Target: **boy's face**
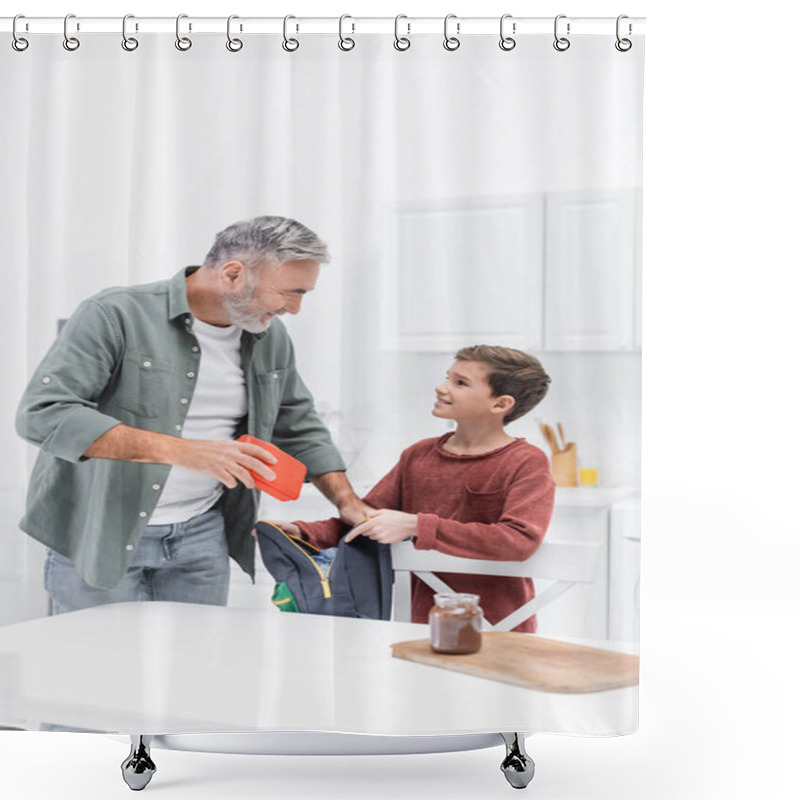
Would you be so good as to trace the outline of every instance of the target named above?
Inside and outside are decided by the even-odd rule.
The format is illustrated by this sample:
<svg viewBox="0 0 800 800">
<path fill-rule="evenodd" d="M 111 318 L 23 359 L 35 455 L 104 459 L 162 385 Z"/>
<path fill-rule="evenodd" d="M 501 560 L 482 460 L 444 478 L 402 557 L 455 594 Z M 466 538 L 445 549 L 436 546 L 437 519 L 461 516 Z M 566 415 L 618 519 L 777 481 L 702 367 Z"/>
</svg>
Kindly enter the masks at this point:
<svg viewBox="0 0 800 800">
<path fill-rule="evenodd" d="M 499 414 L 503 415 L 509 411 L 508 401 L 494 396 L 487 379 L 488 366 L 479 362 L 458 360 L 448 369 L 446 380 L 436 388 L 436 400 L 431 413 L 436 417 L 461 421 L 485 420 Z"/>
</svg>

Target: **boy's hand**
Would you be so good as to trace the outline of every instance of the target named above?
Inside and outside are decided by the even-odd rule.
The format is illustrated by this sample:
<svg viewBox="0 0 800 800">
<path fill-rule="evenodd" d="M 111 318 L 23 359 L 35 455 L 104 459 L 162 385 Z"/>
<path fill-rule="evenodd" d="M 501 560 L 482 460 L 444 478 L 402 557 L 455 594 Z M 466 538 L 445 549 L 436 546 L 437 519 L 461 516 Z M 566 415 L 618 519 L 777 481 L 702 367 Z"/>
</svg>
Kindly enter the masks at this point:
<svg viewBox="0 0 800 800">
<path fill-rule="evenodd" d="M 417 515 L 388 509 L 381 509 L 371 513 L 368 519 L 360 523 L 347 534 L 344 542 L 349 542 L 358 536 L 365 536 L 381 543 L 386 544 L 402 541 L 417 535 Z"/>
<path fill-rule="evenodd" d="M 291 522 L 271 520 L 266 520 L 264 521 L 280 529 L 286 533 L 297 538 L 301 538 L 301 532 L 298 526 Z M 257 536 L 255 529 L 251 531 L 252 536 Z"/>
</svg>

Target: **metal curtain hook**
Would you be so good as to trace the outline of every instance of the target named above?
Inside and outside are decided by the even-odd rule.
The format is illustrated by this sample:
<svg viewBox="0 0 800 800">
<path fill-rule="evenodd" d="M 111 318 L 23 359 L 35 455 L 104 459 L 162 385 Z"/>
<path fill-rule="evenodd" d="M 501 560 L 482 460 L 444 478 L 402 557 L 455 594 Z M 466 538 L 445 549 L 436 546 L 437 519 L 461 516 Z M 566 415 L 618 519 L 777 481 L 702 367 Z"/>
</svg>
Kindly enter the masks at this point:
<svg viewBox="0 0 800 800">
<path fill-rule="evenodd" d="M 620 33 L 621 27 L 621 20 L 630 18 L 626 15 L 620 15 L 616 21 L 616 39 L 615 46 L 618 51 L 623 52 L 629 51 L 632 47 L 632 43 L 630 39 L 621 37 Z M 628 27 L 628 34 L 632 34 L 632 26 L 629 22 Z"/>
<path fill-rule="evenodd" d="M 457 19 L 456 14 L 448 14 L 444 20 L 444 38 L 443 47 L 449 51 L 456 51 L 460 46 L 460 40 L 455 36 L 449 36 L 449 21 L 452 19 Z M 456 22 L 456 33 L 460 34 L 460 23 Z"/>
<path fill-rule="evenodd" d="M 554 26 L 554 34 L 555 40 L 553 45 L 556 50 L 563 52 L 569 49 L 571 42 L 565 37 L 559 36 L 559 20 L 568 18 L 564 14 L 560 14 L 555 17 Z M 570 32 L 570 24 L 568 21 L 566 28 L 567 36 Z"/>
<path fill-rule="evenodd" d="M 63 46 L 67 51 L 76 51 L 80 45 L 80 41 L 75 37 L 70 36 L 68 30 L 68 23 L 70 19 L 76 18 L 76 14 L 67 14 L 64 19 L 64 37 Z M 79 26 L 77 26 L 77 30 L 79 30 Z"/>
<path fill-rule="evenodd" d="M 339 40 L 338 45 L 341 50 L 346 51 L 352 50 L 355 46 L 355 42 L 353 38 L 343 36 L 343 24 L 345 19 L 352 19 L 351 15 L 345 14 L 340 17 L 339 22 Z M 355 23 L 351 23 L 353 34 L 355 31 Z"/>
<path fill-rule="evenodd" d="M 128 14 L 123 17 L 122 26 L 122 40 L 121 45 L 123 49 L 130 52 L 136 50 L 139 45 L 138 39 L 128 36 L 127 31 L 127 23 L 129 19 L 133 19 L 135 15 Z M 138 31 L 138 24 L 136 27 Z"/>
<path fill-rule="evenodd" d="M 502 50 L 507 51 L 513 50 L 516 45 L 516 40 L 510 36 L 506 36 L 504 31 L 505 21 L 507 19 L 512 19 L 512 14 L 503 14 L 500 20 L 500 39 L 499 46 Z M 514 22 L 512 25 L 512 32 L 516 34 L 516 26 Z"/>
<path fill-rule="evenodd" d="M 192 40 L 188 37 L 182 36 L 180 29 L 181 20 L 188 18 L 188 14 L 179 14 L 176 19 L 176 40 L 175 44 L 176 48 L 182 51 L 188 51 L 192 46 Z M 191 23 L 188 28 L 191 32 Z"/>
<path fill-rule="evenodd" d="M 283 27 L 283 38 L 284 40 L 282 44 L 283 49 L 289 52 L 293 52 L 297 50 L 300 44 L 297 38 L 288 38 L 288 20 L 297 18 L 292 15 L 288 15 L 284 18 Z M 297 26 L 295 30 L 299 30 L 299 26 Z"/>
<path fill-rule="evenodd" d="M 25 19 L 24 15 L 19 14 L 13 18 L 12 29 L 12 46 L 16 51 L 21 52 L 27 49 L 29 45 L 28 40 L 18 35 L 17 28 L 17 23 L 19 19 Z"/>
<path fill-rule="evenodd" d="M 396 17 L 394 29 L 395 35 L 394 47 L 399 51 L 404 51 L 409 49 L 411 45 L 410 39 L 406 37 L 400 37 L 399 32 L 399 21 L 402 19 L 407 19 L 407 15 L 401 14 Z M 407 22 L 407 35 L 410 35 L 410 23 Z"/>
<path fill-rule="evenodd" d="M 232 15 L 228 17 L 227 24 L 227 38 L 226 47 L 231 52 L 237 52 L 241 50 L 243 46 L 242 40 L 238 38 L 232 38 L 231 33 L 231 24 L 234 19 L 239 19 L 238 15 Z"/>
</svg>

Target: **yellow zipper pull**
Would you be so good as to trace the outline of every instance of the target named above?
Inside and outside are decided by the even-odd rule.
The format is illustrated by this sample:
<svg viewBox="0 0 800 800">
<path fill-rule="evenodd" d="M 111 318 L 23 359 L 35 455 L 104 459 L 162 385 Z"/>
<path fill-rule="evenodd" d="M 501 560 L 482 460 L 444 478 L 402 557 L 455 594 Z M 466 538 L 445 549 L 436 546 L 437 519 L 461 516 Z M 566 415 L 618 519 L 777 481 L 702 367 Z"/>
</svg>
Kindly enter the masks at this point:
<svg viewBox="0 0 800 800">
<path fill-rule="evenodd" d="M 331 593 L 329 581 L 326 578 L 321 581 L 323 592 L 324 599 L 331 599 Z"/>
</svg>

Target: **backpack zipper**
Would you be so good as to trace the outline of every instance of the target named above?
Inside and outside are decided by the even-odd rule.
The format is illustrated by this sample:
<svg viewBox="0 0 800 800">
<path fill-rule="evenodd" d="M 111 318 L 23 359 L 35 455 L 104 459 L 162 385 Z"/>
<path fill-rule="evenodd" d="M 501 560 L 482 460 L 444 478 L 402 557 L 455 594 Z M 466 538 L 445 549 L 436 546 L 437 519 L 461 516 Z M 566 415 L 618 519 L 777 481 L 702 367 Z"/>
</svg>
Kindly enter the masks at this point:
<svg viewBox="0 0 800 800">
<path fill-rule="evenodd" d="M 329 576 L 333 563 L 329 566 L 327 572 L 323 574 L 323 571 L 310 555 L 306 552 L 304 548 L 297 544 L 298 541 L 303 541 L 304 545 L 313 549 L 319 553 L 320 549 L 305 540 L 299 540 L 295 537 L 287 533 L 277 526 L 270 523 L 266 523 L 277 530 L 289 540 L 291 544 L 299 550 L 309 560 L 320 576 L 320 582 L 322 587 L 324 600 L 332 597 L 329 580 Z"/>
<path fill-rule="evenodd" d="M 286 604 L 291 602 L 295 599 L 292 597 L 287 597 L 285 598 L 277 601 L 273 600 L 271 604 L 278 606 Z"/>
</svg>

